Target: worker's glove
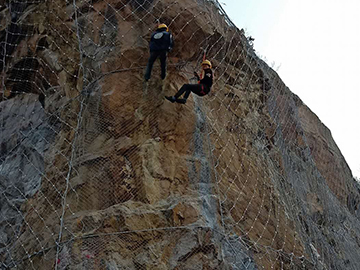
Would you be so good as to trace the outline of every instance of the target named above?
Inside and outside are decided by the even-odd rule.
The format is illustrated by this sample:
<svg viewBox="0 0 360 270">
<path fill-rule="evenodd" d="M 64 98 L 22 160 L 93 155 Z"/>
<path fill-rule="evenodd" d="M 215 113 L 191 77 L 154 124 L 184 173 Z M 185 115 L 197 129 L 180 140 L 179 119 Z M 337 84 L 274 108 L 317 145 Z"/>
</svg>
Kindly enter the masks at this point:
<svg viewBox="0 0 360 270">
<path fill-rule="evenodd" d="M 198 72 L 194 72 L 194 76 L 199 80 L 200 78 L 198 74 L 196 73 Z"/>
</svg>

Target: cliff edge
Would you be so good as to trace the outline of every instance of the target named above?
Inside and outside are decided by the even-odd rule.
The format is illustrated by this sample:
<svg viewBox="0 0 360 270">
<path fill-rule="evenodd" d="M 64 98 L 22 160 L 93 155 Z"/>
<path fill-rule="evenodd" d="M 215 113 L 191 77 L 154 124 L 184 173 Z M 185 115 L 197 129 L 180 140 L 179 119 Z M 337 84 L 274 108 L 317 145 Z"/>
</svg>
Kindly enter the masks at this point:
<svg viewBox="0 0 360 270">
<path fill-rule="evenodd" d="M 0 124 L 0 260 L 2 269 L 187 269 L 213 269 L 360 269 L 360 231 L 359 214 L 360 189 L 329 131 L 306 105 L 288 89 L 276 72 L 259 59 L 242 31 L 233 25 L 216 0 L 128 0 L 54 1 L 0 1 L 0 65 L 1 73 Z M 175 47 L 169 55 L 167 78 L 162 82 L 157 63 L 149 84 L 144 84 L 144 71 L 149 55 L 148 48 L 150 36 L 158 22 L 166 23 L 174 35 Z M 211 93 L 204 97 L 191 96 L 186 105 L 169 103 L 163 95 L 172 95 L 185 83 L 191 82 L 192 73 L 200 64 L 204 54 L 212 61 L 215 80 Z"/>
</svg>

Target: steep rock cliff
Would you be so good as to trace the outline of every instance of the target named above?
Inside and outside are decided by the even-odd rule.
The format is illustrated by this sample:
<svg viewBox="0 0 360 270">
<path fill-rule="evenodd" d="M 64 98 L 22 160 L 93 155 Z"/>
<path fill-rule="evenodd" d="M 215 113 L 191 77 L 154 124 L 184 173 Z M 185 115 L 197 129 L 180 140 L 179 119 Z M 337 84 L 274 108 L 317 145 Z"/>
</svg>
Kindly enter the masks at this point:
<svg viewBox="0 0 360 270">
<path fill-rule="evenodd" d="M 0 256 L 3 269 L 312 269 L 358 269 L 360 259 L 359 188 L 329 131 L 301 100 L 288 89 L 275 72 L 257 57 L 242 31 L 233 26 L 216 1 L 193 0 L 61 1 L 55 0 L 48 2 L 1 2 L 1 67 L 2 71 L 0 189 Z M 151 32 L 159 21 L 167 23 L 175 37 L 175 46 L 169 57 L 168 75 L 165 81 L 160 80 L 157 65 L 148 86 L 143 84 L 143 74 L 148 55 L 148 42 Z M 186 105 L 165 102 L 163 96 L 172 94 L 184 83 L 188 82 L 204 55 L 213 61 L 216 81 L 210 95 L 203 98 L 192 96 Z"/>
</svg>

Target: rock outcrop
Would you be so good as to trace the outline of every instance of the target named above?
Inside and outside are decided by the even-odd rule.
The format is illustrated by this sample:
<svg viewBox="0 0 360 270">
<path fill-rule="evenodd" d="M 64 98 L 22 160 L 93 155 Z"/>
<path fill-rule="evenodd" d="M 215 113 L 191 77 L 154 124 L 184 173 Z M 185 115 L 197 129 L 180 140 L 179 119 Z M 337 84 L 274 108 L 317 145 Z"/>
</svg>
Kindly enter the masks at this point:
<svg viewBox="0 0 360 270">
<path fill-rule="evenodd" d="M 0 260 L 2 269 L 207 269 L 360 269 L 360 227 L 359 218 L 360 186 L 354 179 L 330 132 L 302 101 L 288 89 L 275 72 L 258 58 L 243 33 L 232 24 L 216 0 L 145 0 L 53 1 L 0 1 L 0 66 L 1 72 L 0 201 Z M 168 24 L 175 37 L 175 48 L 169 55 L 168 77 L 162 82 L 156 65 L 148 86 L 142 82 L 148 55 L 148 39 L 158 21 Z M 164 95 L 172 94 L 189 80 L 205 52 L 214 65 L 215 83 L 210 95 L 202 98 L 192 95 L 185 106 L 164 101 Z"/>
</svg>

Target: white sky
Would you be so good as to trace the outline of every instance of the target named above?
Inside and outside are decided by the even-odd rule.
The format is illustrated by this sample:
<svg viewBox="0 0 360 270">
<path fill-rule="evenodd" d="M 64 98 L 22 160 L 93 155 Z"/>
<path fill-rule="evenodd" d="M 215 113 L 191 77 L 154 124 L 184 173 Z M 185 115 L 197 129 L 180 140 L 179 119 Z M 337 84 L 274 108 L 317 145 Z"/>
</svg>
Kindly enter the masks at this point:
<svg viewBox="0 0 360 270">
<path fill-rule="evenodd" d="M 254 47 L 258 55 L 266 56 L 268 64 L 275 62 L 275 69 L 280 65 L 278 73 L 290 90 L 299 96 L 302 100 L 320 119 L 331 131 L 336 142 L 355 176 L 360 176 L 360 71 L 360 0 L 223 0 L 219 0 L 230 18 L 240 28 L 244 28 L 248 34 L 255 38 Z"/>
</svg>

